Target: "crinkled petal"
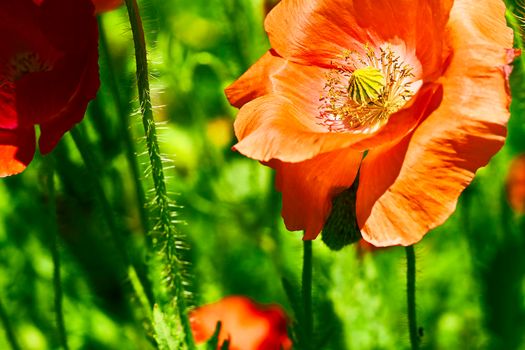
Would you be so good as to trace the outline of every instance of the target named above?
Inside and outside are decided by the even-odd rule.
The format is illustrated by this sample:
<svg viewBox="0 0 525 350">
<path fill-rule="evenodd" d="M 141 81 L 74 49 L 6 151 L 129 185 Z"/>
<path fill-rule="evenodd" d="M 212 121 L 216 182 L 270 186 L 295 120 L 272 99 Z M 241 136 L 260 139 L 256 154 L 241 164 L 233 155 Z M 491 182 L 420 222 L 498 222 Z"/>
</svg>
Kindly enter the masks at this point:
<svg viewBox="0 0 525 350">
<path fill-rule="evenodd" d="M 283 79 L 280 94 L 269 94 L 258 98 L 248 103 L 241 108 L 234 125 L 236 135 L 239 141 L 233 148 L 248 157 L 262 161 L 276 159 L 287 162 L 300 162 L 315 157 L 316 155 L 352 146 L 355 151 L 363 151 L 386 142 L 394 142 L 400 139 L 414 129 L 426 110 L 430 102 L 441 97 L 435 91 L 440 91 L 439 85 L 433 84 L 421 89 L 416 97 L 413 105 L 392 115 L 388 124 L 375 134 L 363 134 L 327 132 L 325 127 L 321 125 L 317 116 L 318 110 L 301 102 L 301 99 L 308 99 L 308 90 L 304 95 L 288 93 L 292 88 L 297 80 L 292 79 L 286 83 Z"/>
<path fill-rule="evenodd" d="M 256 98 L 272 93 L 289 95 L 295 105 L 300 105 L 303 109 L 311 111 L 304 117 L 315 120 L 319 113 L 318 109 L 320 105 L 319 99 L 323 94 L 326 82 L 328 70 L 314 66 L 307 66 L 294 63 L 279 56 L 272 49 L 264 55 L 253 65 L 236 81 L 225 90 L 227 97 L 232 105 L 239 108 L 248 102 Z"/>
<path fill-rule="evenodd" d="M 258 98 L 242 107 L 234 124 L 236 135 L 239 141 L 233 148 L 249 157 L 262 161 L 268 161 L 272 159 L 276 159 L 288 162 L 298 162 L 313 158 L 316 155 L 343 148 L 367 137 L 369 135 L 342 133 L 328 133 L 311 118 L 305 118 L 306 111 L 299 105 L 293 104 L 289 98 L 281 95 L 269 94 Z"/>
<path fill-rule="evenodd" d="M 283 207 L 281 212 L 288 230 L 305 230 L 304 239 L 314 239 L 321 230 L 331 210 L 333 197 L 352 185 L 356 176 L 362 156 L 362 152 L 356 152 L 350 149 L 343 149 L 319 155 L 313 159 L 298 163 L 287 163 L 273 160 L 267 164 L 276 170 L 276 186 L 282 194 Z"/>
<path fill-rule="evenodd" d="M 281 70 L 287 61 L 278 56 L 273 50 L 269 50 L 238 79 L 225 89 L 225 93 L 231 105 L 235 107 L 240 108 L 248 102 L 258 97 L 268 94 L 272 92 L 272 85 L 271 76 L 277 71 Z"/>
<path fill-rule="evenodd" d="M 332 60 L 346 50 L 362 50 L 364 44 L 379 45 L 383 43 L 400 40 L 416 50 L 417 55 L 428 75 L 435 73 L 442 61 L 442 38 L 452 0 L 395 0 L 290 0 L 279 3 L 267 17 L 265 23 L 272 47 L 282 56 L 299 62 L 320 65 L 330 65 Z"/>
<path fill-rule="evenodd" d="M 4 177 L 21 173 L 27 166 L 33 158 L 35 150 L 35 134 L 34 129 L 30 128 L 28 129 L 4 130 L 0 129 L 0 177 Z"/>
<path fill-rule="evenodd" d="M 427 231 L 443 223 L 454 211 L 458 197 L 466 186 L 470 183 L 477 169 L 485 165 L 504 143 L 510 98 L 506 89 L 506 65 L 508 61 L 506 48 L 512 47 L 512 31 L 506 27 L 504 4 L 499 0 L 457 0 L 454 5 L 448 29 L 454 53 L 450 66 L 441 80 L 444 94 L 442 104 L 410 136 L 394 146 L 376 150 L 364 159 L 356 201 L 358 221 L 365 239 L 376 246 L 409 245 L 418 242 Z"/>
</svg>

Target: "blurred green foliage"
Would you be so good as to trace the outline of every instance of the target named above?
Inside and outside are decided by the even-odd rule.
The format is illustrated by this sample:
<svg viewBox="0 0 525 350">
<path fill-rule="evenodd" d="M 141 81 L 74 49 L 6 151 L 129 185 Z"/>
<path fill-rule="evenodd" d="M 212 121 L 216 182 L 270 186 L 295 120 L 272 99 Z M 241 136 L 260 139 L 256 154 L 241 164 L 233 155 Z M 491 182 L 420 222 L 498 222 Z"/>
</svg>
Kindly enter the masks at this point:
<svg viewBox="0 0 525 350">
<path fill-rule="evenodd" d="M 154 100 L 158 122 L 164 122 L 161 132 L 162 150 L 175 166 L 168 170 L 170 191 L 179 205 L 180 229 L 190 238 L 194 280 L 193 290 L 196 305 L 212 302 L 226 295 L 242 294 L 264 303 L 281 303 L 293 318 L 292 308 L 281 283 L 283 277 L 298 286 L 301 263 L 301 234 L 287 232 L 280 217 L 280 197 L 275 191 L 271 170 L 230 150 L 235 141 L 231 127 L 236 111 L 228 105 L 222 90 L 269 48 L 263 26 L 265 3 L 259 0 L 150 0 L 141 2 L 150 48 Z M 58 217 L 61 248 L 66 328 L 71 349 L 152 349 L 151 334 L 145 331 L 124 267 L 107 225 L 106 215 L 113 215 L 126 234 L 127 248 L 139 268 L 147 263 L 134 183 L 126 162 L 124 138 L 110 81 L 114 73 L 125 113 L 133 113 L 135 100 L 133 48 L 125 8 L 104 15 L 101 22 L 108 40 L 113 71 L 109 71 L 107 56 L 101 55 L 102 87 L 83 124 L 100 167 L 98 174 L 88 173 L 70 137 L 66 136 L 55 151 Z M 518 60 L 511 81 L 514 98 L 507 145 L 479 175 L 462 197 L 456 212 L 446 224 L 427 235 L 417 247 L 417 307 L 424 349 L 525 349 L 525 278 L 525 220 L 511 211 L 505 199 L 504 183 L 510 159 L 525 151 L 525 99 L 523 85 L 525 67 Z M 317 349 L 408 349 L 403 248 L 396 247 L 368 252 L 353 245 L 333 253 L 320 240 L 314 241 L 314 302 Z M 0 318 L 9 323 L 22 349 L 54 349 L 60 347 L 53 314 L 53 267 L 50 248 L 47 196 L 42 180 L 42 161 L 38 158 L 23 174 L 0 181 Z M 101 179 L 113 213 L 103 212 L 95 196 L 91 177 Z M 134 116 L 129 122 L 140 153 L 144 151 L 140 121 Z M 0 350 L 9 348 L 5 331 L 0 333 Z M 142 171 L 147 171 L 147 159 L 141 155 Z"/>
</svg>

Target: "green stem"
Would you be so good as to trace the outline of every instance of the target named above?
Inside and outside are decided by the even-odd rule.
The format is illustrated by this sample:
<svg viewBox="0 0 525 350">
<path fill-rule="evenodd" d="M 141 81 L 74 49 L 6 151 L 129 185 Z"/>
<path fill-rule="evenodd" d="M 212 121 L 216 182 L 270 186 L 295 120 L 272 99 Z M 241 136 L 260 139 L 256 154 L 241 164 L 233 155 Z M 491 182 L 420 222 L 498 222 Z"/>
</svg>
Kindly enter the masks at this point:
<svg viewBox="0 0 525 350">
<path fill-rule="evenodd" d="M 131 261 L 125 248 L 126 244 L 110 204 L 105 194 L 100 178 L 100 168 L 91 153 L 89 143 L 86 138 L 83 128 L 83 124 L 79 124 L 75 128 L 71 129 L 70 133 L 79 152 L 86 166 L 89 177 L 105 218 L 116 249 L 120 257 L 124 264 L 128 269 L 128 278 L 130 279 L 133 290 L 141 304 L 145 315 L 150 322 L 152 319 L 152 308 L 146 295 L 142 284 L 139 279 L 135 268 Z M 136 288 L 139 283 L 141 288 Z"/>
<path fill-rule="evenodd" d="M 13 329 L 10 321 L 1 301 L 0 299 L 0 318 L 7 336 L 7 339 L 12 349 L 13 350 L 20 350 L 21 348 L 17 340 Z"/>
<path fill-rule="evenodd" d="M 306 349 L 311 349 L 313 345 L 313 326 L 312 303 L 312 240 L 305 240 L 303 243 L 303 260 L 302 283 L 302 295 L 304 311 L 304 332 L 305 338 L 303 342 Z"/>
<path fill-rule="evenodd" d="M 67 334 L 66 332 L 63 311 L 63 296 L 61 280 L 61 268 L 59 240 L 58 234 L 56 210 L 56 194 L 54 180 L 54 168 L 55 168 L 53 156 L 49 155 L 46 159 L 47 165 L 47 172 L 46 177 L 48 197 L 48 218 L 49 222 L 48 227 L 51 240 L 50 245 L 52 255 L 53 265 L 54 304 L 56 323 L 58 330 L 59 338 L 63 349 L 68 350 Z"/>
<path fill-rule="evenodd" d="M 135 50 L 137 83 L 140 107 L 148 152 L 151 167 L 155 193 L 155 202 L 158 212 L 159 221 L 156 226 L 161 236 L 162 246 L 156 248 L 164 252 L 168 267 L 172 275 L 168 278 L 174 282 L 170 289 L 176 300 L 178 313 L 185 335 L 186 344 L 191 349 L 196 349 L 187 312 L 187 304 L 183 286 L 183 279 L 181 272 L 183 268 L 176 249 L 177 237 L 171 222 L 171 211 L 170 202 L 167 191 L 164 172 L 153 113 L 150 91 L 146 44 L 143 25 L 136 0 L 125 0 L 127 8 L 134 41 Z"/>
<path fill-rule="evenodd" d="M 139 213 L 143 231 L 146 235 L 149 230 L 148 216 L 146 210 L 146 199 L 143 187 L 142 188 L 141 177 L 136 155 L 136 151 L 131 132 L 131 127 L 128 116 L 121 97 L 115 72 L 102 20 L 100 16 L 98 18 L 100 40 L 99 40 L 101 55 L 107 66 L 108 80 L 108 86 L 112 94 L 116 108 L 122 135 L 124 142 L 127 160 L 130 172 L 133 180 L 139 209 Z"/>
<path fill-rule="evenodd" d="M 415 289 L 416 281 L 415 254 L 413 245 L 405 247 L 407 264 L 407 307 L 409 327 L 409 332 L 411 347 L 412 350 L 416 350 L 419 349 L 420 339 L 418 334 L 418 330 L 416 316 L 416 300 Z"/>
</svg>

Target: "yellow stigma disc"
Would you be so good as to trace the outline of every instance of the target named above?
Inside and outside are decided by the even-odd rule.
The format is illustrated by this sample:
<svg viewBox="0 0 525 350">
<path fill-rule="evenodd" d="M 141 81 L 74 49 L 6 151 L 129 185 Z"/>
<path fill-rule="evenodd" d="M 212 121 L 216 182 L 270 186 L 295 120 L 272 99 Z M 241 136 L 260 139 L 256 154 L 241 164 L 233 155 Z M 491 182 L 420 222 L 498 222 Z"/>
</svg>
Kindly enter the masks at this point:
<svg viewBox="0 0 525 350">
<path fill-rule="evenodd" d="M 367 67 L 356 69 L 352 74 L 349 81 L 348 91 L 350 98 L 359 104 L 363 105 L 377 100 L 385 87 L 385 78 L 380 70 L 376 67 Z"/>
</svg>

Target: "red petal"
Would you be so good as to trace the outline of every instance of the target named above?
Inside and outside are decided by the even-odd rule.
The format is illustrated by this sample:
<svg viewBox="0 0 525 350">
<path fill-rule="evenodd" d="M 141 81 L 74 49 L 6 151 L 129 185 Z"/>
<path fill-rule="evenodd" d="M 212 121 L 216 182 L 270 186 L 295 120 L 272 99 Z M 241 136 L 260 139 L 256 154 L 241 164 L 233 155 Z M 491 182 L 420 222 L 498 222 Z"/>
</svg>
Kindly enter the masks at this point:
<svg viewBox="0 0 525 350">
<path fill-rule="evenodd" d="M 4 177 L 17 174 L 23 171 L 31 161 L 33 158 L 35 150 L 35 134 L 33 129 L 4 130 L 0 129 L 0 177 Z"/>
<path fill-rule="evenodd" d="M 213 335 L 218 321 L 221 321 L 221 330 L 219 336 L 219 348 L 225 340 L 230 340 L 229 349 L 234 350 L 258 350 L 281 349 L 286 350 L 290 349 L 292 344 L 287 334 L 287 324 L 286 315 L 278 305 L 267 306 L 258 304 L 245 297 L 237 296 L 229 296 L 215 303 L 202 306 L 192 311 L 190 317 L 192 332 L 197 343 L 204 343 Z"/>
<path fill-rule="evenodd" d="M 98 29 L 96 20 L 93 14 L 94 8 L 90 0 L 80 0 L 73 2 L 69 0 L 45 0 L 40 8 L 38 19 L 41 31 L 54 47 L 61 52 L 61 56 L 53 65 L 50 71 L 28 74 L 16 82 L 17 108 L 21 119 L 28 123 L 37 124 L 49 121 L 68 108 L 70 103 L 76 99 L 75 95 L 80 88 L 78 84 L 87 84 L 98 85 L 98 69 L 96 73 L 92 65 L 99 65 L 93 58 L 98 59 Z M 92 73 L 92 77 L 88 79 L 84 75 L 88 68 Z M 93 97 L 86 96 L 86 100 Z M 77 38 L 82 38 L 81 42 Z"/>
<path fill-rule="evenodd" d="M 90 59 L 83 77 L 74 96 L 65 109 L 51 120 L 43 122 L 40 126 L 41 134 L 39 140 L 39 146 L 41 154 L 47 154 L 54 148 L 64 134 L 72 128 L 83 119 L 89 101 L 95 97 L 99 86 L 98 63 L 98 55 L 92 55 Z"/>
<path fill-rule="evenodd" d="M 282 193 L 283 206 L 282 213 L 286 226 L 290 230 L 305 230 L 304 239 L 314 239 L 322 229 L 331 209 L 333 197 L 352 185 L 358 170 L 363 153 L 353 151 L 348 148 L 320 155 L 310 160 L 298 163 L 286 163 L 274 160 L 268 164 L 277 171 L 276 180 L 276 186 Z"/>
<path fill-rule="evenodd" d="M 92 0 L 95 6 L 95 12 L 98 14 L 104 12 L 110 11 L 122 5 L 123 5 L 124 1 L 122 0 Z"/>
</svg>

